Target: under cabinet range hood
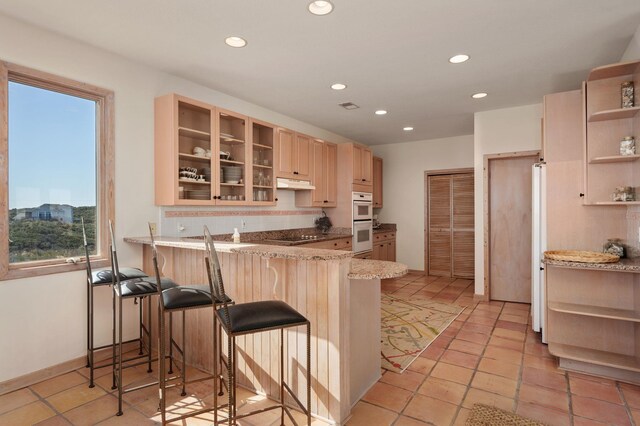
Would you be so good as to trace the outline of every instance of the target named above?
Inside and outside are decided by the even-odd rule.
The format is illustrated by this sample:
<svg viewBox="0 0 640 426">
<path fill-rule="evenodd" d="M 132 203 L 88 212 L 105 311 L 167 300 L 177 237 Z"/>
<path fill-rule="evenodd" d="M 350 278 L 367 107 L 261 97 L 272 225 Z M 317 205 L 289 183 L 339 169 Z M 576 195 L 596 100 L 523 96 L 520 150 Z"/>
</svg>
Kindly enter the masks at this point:
<svg viewBox="0 0 640 426">
<path fill-rule="evenodd" d="M 277 178 L 277 183 L 276 187 L 279 189 L 300 190 L 310 190 L 317 189 L 312 185 L 310 181 L 299 180 L 282 178 Z"/>
</svg>

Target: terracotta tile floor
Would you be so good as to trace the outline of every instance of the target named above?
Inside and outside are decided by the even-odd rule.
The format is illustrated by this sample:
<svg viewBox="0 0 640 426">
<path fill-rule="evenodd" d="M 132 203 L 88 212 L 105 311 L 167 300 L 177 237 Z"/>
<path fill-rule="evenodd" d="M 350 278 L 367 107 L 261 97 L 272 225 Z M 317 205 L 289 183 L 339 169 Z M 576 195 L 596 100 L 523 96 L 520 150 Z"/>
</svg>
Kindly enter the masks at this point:
<svg viewBox="0 0 640 426">
<path fill-rule="evenodd" d="M 466 306 L 465 310 L 402 375 L 384 371 L 381 379 L 354 408 L 348 426 L 378 426 L 463 425 L 474 403 L 479 402 L 496 406 L 553 425 L 640 425 L 640 387 L 559 370 L 539 336 L 528 329 L 529 305 L 497 302 L 478 303 L 473 300 L 473 282 L 469 280 L 441 278 L 412 273 L 400 279 L 382 281 L 382 291 L 389 294 L 428 297 L 434 300 Z M 124 416 L 114 416 L 118 402 L 110 388 L 109 370 L 101 369 L 94 389 L 87 388 L 87 369 L 82 368 L 0 397 L 0 425 L 86 425 L 93 424 L 135 425 L 158 424 L 160 419 L 157 410 L 157 391 L 154 387 L 124 395 Z M 169 391 L 169 401 L 176 412 L 188 406 L 199 407 L 212 403 L 212 385 L 207 382 L 189 386 L 187 397 L 180 397 L 176 391 Z M 268 412 L 238 423 L 242 425 L 279 425 L 278 412 Z M 242 402 L 241 410 L 268 404 L 268 400 L 240 389 L 237 395 Z M 155 378 L 142 366 L 127 370 L 126 381 L 138 384 Z M 212 414 L 174 424 L 212 424 Z M 313 425 L 326 425 L 316 419 Z M 192 369 L 193 377 L 202 373 Z"/>
</svg>

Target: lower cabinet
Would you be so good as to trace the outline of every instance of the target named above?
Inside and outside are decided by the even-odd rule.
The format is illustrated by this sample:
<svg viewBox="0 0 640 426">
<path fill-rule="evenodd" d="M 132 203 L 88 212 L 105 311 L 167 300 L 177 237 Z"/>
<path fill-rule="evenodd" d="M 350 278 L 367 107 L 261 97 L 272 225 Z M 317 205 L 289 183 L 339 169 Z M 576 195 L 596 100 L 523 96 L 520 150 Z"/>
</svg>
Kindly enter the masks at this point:
<svg viewBox="0 0 640 426">
<path fill-rule="evenodd" d="M 545 265 L 546 281 L 546 317 L 547 337 L 549 352 L 558 358 L 560 368 L 631 383 L 640 384 L 640 283 L 640 274 L 636 268 L 633 274 L 625 270 L 598 270 L 556 266 L 549 264 Z"/>
<path fill-rule="evenodd" d="M 326 241 L 307 243 L 304 244 L 300 247 L 309 248 L 330 249 L 339 250 L 352 251 L 352 236 L 343 238 Z"/>
<path fill-rule="evenodd" d="M 386 232 L 382 233 L 375 233 L 374 236 L 372 256 L 372 260 L 396 261 L 396 236 L 395 232 Z"/>
</svg>

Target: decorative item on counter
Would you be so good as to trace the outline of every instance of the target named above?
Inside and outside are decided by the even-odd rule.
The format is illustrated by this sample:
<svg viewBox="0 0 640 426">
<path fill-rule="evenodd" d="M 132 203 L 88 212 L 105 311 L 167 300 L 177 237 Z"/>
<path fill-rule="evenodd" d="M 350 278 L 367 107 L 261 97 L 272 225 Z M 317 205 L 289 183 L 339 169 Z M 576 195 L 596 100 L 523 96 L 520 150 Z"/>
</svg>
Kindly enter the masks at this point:
<svg viewBox="0 0 640 426">
<path fill-rule="evenodd" d="M 625 136 L 620 142 L 620 155 L 626 156 L 627 155 L 635 155 L 636 153 L 635 140 L 633 136 Z"/>
<path fill-rule="evenodd" d="M 615 191 L 613 194 L 613 201 L 625 202 L 630 201 L 635 201 L 635 187 L 616 187 Z"/>
<path fill-rule="evenodd" d="M 604 253 L 612 254 L 620 257 L 621 258 L 625 258 L 625 248 L 620 239 L 608 239 L 603 248 Z"/>
<path fill-rule="evenodd" d="M 323 210 L 322 212 L 322 216 L 316 219 L 314 223 L 315 223 L 316 229 L 320 231 L 321 233 L 325 234 L 329 231 L 332 226 L 332 224 L 330 220 L 326 215 L 326 214 Z"/>
<path fill-rule="evenodd" d="M 237 244 L 238 243 L 240 243 L 240 235 L 238 229 L 239 228 L 234 228 L 233 238 L 233 242 Z"/>
<path fill-rule="evenodd" d="M 634 81 L 626 81 L 621 84 L 621 93 L 622 97 L 621 108 L 629 108 L 634 107 Z"/>
</svg>

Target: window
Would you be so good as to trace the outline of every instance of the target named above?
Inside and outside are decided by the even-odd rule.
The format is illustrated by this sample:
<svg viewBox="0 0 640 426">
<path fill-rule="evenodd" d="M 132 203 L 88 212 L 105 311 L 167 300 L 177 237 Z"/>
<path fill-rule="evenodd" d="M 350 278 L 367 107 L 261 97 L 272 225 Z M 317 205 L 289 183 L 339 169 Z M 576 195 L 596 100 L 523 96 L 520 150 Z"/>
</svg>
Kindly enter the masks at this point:
<svg viewBox="0 0 640 426">
<path fill-rule="evenodd" d="M 73 262 L 78 259 L 85 260 L 81 224 L 84 219 L 91 250 L 97 264 L 105 263 L 108 255 L 107 240 L 107 221 L 113 218 L 113 92 L 8 63 L 0 63 L 0 187 L 0 279 L 9 279 L 75 270 L 85 266 Z"/>
</svg>

